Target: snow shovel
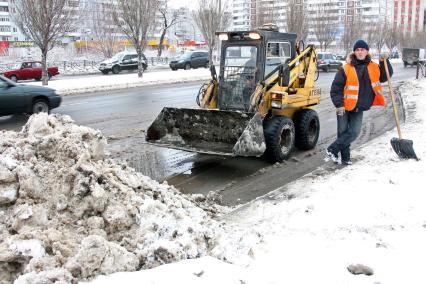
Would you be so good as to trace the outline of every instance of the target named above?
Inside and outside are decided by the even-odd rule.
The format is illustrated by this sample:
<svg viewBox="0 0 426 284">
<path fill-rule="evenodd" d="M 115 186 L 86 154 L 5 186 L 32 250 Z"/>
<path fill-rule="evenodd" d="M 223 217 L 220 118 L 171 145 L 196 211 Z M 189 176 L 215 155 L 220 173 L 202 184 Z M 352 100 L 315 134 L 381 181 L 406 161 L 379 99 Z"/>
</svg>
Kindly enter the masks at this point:
<svg viewBox="0 0 426 284">
<path fill-rule="evenodd" d="M 391 80 L 387 64 L 387 58 L 385 58 L 384 63 L 389 89 L 390 94 L 397 128 L 399 138 L 395 137 L 391 139 L 391 143 L 392 147 L 398 156 L 403 159 L 411 159 L 419 160 L 415 153 L 413 146 L 413 140 L 403 139 L 402 137 L 398 115 L 397 108 L 393 92 Z"/>
</svg>

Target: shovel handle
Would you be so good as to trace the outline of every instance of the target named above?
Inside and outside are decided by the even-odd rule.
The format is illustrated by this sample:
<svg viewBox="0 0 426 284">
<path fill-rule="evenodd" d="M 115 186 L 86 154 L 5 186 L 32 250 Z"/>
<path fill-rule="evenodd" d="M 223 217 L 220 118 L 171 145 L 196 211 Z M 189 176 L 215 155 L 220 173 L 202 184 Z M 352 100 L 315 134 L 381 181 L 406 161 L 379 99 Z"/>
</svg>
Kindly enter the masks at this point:
<svg viewBox="0 0 426 284">
<path fill-rule="evenodd" d="M 387 62 L 387 58 L 385 58 L 384 61 L 384 65 L 388 83 L 393 109 L 394 114 L 397 128 L 399 138 L 402 139 L 401 128 L 400 130 L 400 125 L 397 108 L 395 98 L 393 92 L 392 84 L 391 79 L 389 73 Z"/>
</svg>

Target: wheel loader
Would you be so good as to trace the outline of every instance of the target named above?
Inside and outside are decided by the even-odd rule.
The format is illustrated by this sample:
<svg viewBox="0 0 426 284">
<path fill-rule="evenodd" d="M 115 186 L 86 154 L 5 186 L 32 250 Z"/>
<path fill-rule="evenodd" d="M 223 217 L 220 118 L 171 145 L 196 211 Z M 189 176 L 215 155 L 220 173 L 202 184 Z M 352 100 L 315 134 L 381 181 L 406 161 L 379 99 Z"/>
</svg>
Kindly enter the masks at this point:
<svg viewBox="0 0 426 284">
<path fill-rule="evenodd" d="M 274 163 L 288 159 L 293 149 L 308 150 L 314 148 L 319 137 L 320 125 L 317 113 L 312 107 L 320 103 L 321 90 L 315 87 L 316 53 L 312 45 L 304 46 L 300 43 L 296 44 L 297 34 L 279 32 L 275 27 L 264 27 L 249 31 L 216 32 L 221 42 L 220 68 L 217 75 L 214 65 L 210 67 L 212 79 L 201 87 L 196 99 L 200 108 L 192 109 L 165 107 L 147 130 L 146 142 L 165 147 L 209 154 L 240 156 L 262 156 Z"/>
</svg>

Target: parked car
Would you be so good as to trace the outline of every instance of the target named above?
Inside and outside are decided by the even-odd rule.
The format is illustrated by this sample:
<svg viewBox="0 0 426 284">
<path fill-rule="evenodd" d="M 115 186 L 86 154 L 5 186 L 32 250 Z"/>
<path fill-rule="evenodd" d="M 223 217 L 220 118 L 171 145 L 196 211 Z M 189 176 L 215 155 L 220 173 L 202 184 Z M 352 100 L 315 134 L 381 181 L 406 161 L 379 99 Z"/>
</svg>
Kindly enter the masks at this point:
<svg viewBox="0 0 426 284">
<path fill-rule="evenodd" d="M 395 51 L 393 52 L 391 52 L 390 57 L 391 59 L 395 59 L 394 58 L 396 59 L 399 58 L 399 52 Z"/>
<path fill-rule="evenodd" d="M 62 99 L 53 89 L 40 86 L 18 84 L 10 80 L 3 76 L 0 76 L 0 116 L 25 113 L 30 113 L 28 114 L 43 112 L 48 112 L 52 109 L 59 107 Z"/>
<path fill-rule="evenodd" d="M 348 57 L 344 54 L 338 54 L 337 56 L 336 54 L 336 59 L 340 61 L 346 61 L 346 57 Z"/>
<path fill-rule="evenodd" d="M 25 80 L 34 79 L 38 81 L 42 79 L 42 63 L 38 61 L 25 61 L 27 62 L 17 63 L 10 69 L 12 70 L 5 71 L 2 75 L 11 80 L 15 82 L 19 80 Z M 59 74 L 58 67 L 48 67 L 48 78 L 49 80 L 54 76 Z"/>
<path fill-rule="evenodd" d="M 117 74 L 124 70 L 138 70 L 138 56 L 136 52 L 128 52 L 124 51 L 116 54 L 111 58 L 101 62 L 98 68 L 103 74 L 107 74 L 111 71 L 113 74 Z M 144 72 L 147 69 L 148 65 L 147 59 L 143 53 L 142 56 L 142 67 Z"/>
<path fill-rule="evenodd" d="M 186 52 L 176 59 L 171 61 L 169 65 L 172 70 L 183 69 L 188 70 L 192 68 L 204 67 L 207 68 L 209 67 L 209 57 L 208 52 L 198 51 L 192 51 L 190 52 Z"/>
<path fill-rule="evenodd" d="M 330 53 L 326 52 L 318 52 L 317 57 L 317 68 L 320 69 L 325 70 L 323 71 L 328 72 L 332 69 L 338 69 L 343 65 L 341 61 L 337 60 L 336 56 Z"/>
</svg>

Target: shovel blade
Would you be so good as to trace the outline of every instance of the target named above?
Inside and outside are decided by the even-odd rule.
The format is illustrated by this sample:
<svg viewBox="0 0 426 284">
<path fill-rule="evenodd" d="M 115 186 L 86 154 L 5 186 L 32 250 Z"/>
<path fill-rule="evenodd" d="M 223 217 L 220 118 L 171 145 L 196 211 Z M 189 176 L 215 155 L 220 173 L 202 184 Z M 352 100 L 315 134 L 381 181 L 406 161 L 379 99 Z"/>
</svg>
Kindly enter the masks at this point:
<svg viewBox="0 0 426 284">
<path fill-rule="evenodd" d="M 415 153 L 414 149 L 413 148 L 413 141 L 411 140 L 406 139 L 392 138 L 391 141 L 391 145 L 394 150 L 400 158 L 405 159 L 414 159 L 418 161 L 419 160 Z"/>
</svg>

